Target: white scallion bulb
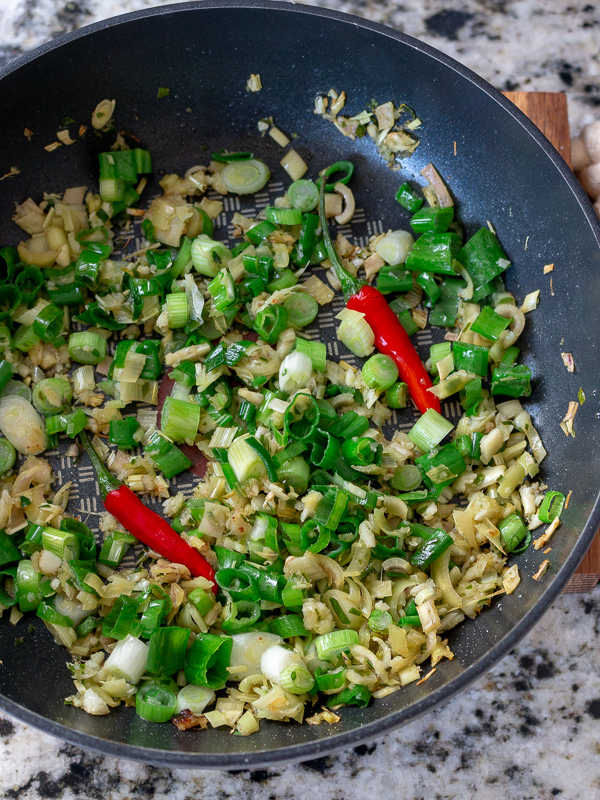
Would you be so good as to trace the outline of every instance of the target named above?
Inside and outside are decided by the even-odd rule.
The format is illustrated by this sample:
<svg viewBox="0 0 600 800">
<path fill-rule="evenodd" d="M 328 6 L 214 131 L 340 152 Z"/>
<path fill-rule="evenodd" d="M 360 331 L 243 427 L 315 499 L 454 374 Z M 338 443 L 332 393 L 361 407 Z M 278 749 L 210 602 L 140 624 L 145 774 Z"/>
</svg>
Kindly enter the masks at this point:
<svg viewBox="0 0 600 800">
<path fill-rule="evenodd" d="M 296 666 L 300 667 L 304 666 L 302 660 L 297 653 L 278 644 L 276 644 L 264 651 L 261 657 L 260 664 L 261 673 L 269 680 L 273 683 L 279 685 L 282 672 L 291 666 Z"/>
<path fill-rule="evenodd" d="M 298 351 L 294 351 L 287 355 L 281 364 L 279 372 L 279 381 L 280 389 L 289 394 L 293 393 L 305 387 L 312 376 L 313 366 L 311 359 L 307 354 Z"/>
<path fill-rule="evenodd" d="M 393 266 L 404 264 L 409 253 L 414 243 L 414 239 L 408 231 L 394 231 L 389 233 L 380 240 L 375 247 L 376 251 L 385 261 L 388 265 Z"/>
</svg>

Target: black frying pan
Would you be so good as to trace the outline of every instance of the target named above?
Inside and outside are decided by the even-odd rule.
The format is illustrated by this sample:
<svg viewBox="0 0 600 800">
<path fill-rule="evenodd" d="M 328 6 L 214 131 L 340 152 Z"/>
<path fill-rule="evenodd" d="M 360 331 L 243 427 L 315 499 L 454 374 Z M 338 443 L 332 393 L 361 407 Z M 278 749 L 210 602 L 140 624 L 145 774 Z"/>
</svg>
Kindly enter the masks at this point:
<svg viewBox="0 0 600 800">
<path fill-rule="evenodd" d="M 313 96 L 332 87 L 346 90 L 358 109 L 372 98 L 408 102 L 425 120 L 419 149 L 403 173 L 409 178 L 431 159 L 451 186 L 469 234 L 490 219 L 515 267 L 509 271 L 508 286 L 518 297 L 542 287 L 541 305 L 529 321 L 523 354 L 535 377 L 534 398 L 528 405 L 549 452 L 542 475 L 553 488 L 573 489 L 573 499 L 553 540 L 549 571 L 540 583 L 530 579 L 545 555 L 531 550 L 518 560 L 523 579 L 518 591 L 451 633 L 454 661 L 443 663 L 429 682 L 396 693 L 363 709 L 344 709 L 340 724 L 314 727 L 268 723 L 253 737 L 234 737 L 226 730 L 178 733 L 173 726 L 147 724 L 126 708 L 99 718 L 65 706 L 62 699 L 72 691 L 64 653 L 39 624 L 35 635 L 29 634 L 27 617 L 15 628 L 0 620 L 0 707 L 24 721 L 71 742 L 109 754 L 167 766 L 241 768 L 314 757 L 379 736 L 429 710 L 461 690 L 507 653 L 549 607 L 584 555 L 599 524 L 600 429 L 596 391 L 600 331 L 595 319 L 600 302 L 600 227 L 591 206 L 560 156 L 525 116 L 488 84 L 453 60 L 407 36 L 367 21 L 321 9 L 270 2 L 228 0 L 157 8 L 102 22 L 53 41 L 0 71 L 0 174 L 17 164 L 22 174 L 0 184 L 0 242 L 15 243 L 19 236 L 9 221 L 15 200 L 96 180 L 95 152 L 102 146 L 90 135 L 81 143 L 49 153 L 42 148 L 53 141 L 64 116 L 87 122 L 96 103 L 104 97 L 117 98 L 119 127 L 137 135 L 153 153 L 155 168 L 181 172 L 218 146 L 238 149 L 256 134 L 256 119 L 272 115 L 287 131 L 300 133 L 296 148 L 319 169 L 343 157 L 356 161 L 355 193 L 369 216 L 398 224 L 400 211 L 393 198 L 399 177 L 384 166 L 369 141 L 351 142 L 312 114 Z M 582 385 L 588 398 L 576 417 L 577 440 L 567 440 L 558 425 Z M 273 166 L 274 179 L 283 180 L 278 146 L 266 139 L 253 142 L 253 150 Z M 264 89 L 255 95 L 244 90 L 249 73 L 260 73 Z M 568 374 L 560 358 L 561 349 L 573 352 L 578 371 Z M 553 261 L 553 298 L 541 266 Z M 157 87 L 170 87 L 170 96 L 157 99 Z M 35 132 L 31 142 L 22 134 L 26 127 Z"/>
</svg>

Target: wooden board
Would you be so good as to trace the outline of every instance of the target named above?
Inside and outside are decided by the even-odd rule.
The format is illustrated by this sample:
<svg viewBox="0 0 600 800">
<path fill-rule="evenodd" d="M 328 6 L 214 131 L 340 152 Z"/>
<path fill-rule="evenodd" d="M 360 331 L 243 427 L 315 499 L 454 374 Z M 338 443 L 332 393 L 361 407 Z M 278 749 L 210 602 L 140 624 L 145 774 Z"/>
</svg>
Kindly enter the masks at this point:
<svg viewBox="0 0 600 800">
<path fill-rule="evenodd" d="M 570 135 L 567 110 L 567 99 L 565 93 L 535 92 L 508 92 L 504 95 L 521 109 L 537 126 L 551 142 L 567 163 L 571 164 Z M 583 592 L 590 591 L 600 579 L 600 533 L 598 533 L 581 564 L 563 591 L 568 592 Z"/>
</svg>

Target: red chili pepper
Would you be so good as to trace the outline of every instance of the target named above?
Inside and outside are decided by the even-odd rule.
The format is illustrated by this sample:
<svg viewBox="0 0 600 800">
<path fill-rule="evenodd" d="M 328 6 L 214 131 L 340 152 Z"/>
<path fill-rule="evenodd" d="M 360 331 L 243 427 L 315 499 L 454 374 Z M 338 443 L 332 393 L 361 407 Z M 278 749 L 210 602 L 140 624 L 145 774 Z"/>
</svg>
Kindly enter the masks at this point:
<svg viewBox="0 0 600 800">
<path fill-rule="evenodd" d="M 441 406 L 438 398 L 427 389 L 433 385 L 431 379 L 425 368 L 406 331 L 380 291 L 363 283 L 353 276 L 343 267 L 331 240 L 325 213 L 324 197 L 326 178 L 336 170 L 334 165 L 323 172 L 320 184 L 320 216 L 323 238 L 328 254 L 341 285 L 348 309 L 363 313 L 367 322 L 374 331 L 377 349 L 394 360 L 398 367 L 400 378 L 407 384 L 411 397 L 422 414 L 431 408 L 441 414 Z"/>
<path fill-rule="evenodd" d="M 364 313 L 366 320 L 373 330 L 377 349 L 394 360 L 398 367 L 400 379 L 407 384 L 412 398 L 422 414 L 432 408 L 441 413 L 439 398 L 426 390 L 433 385 L 431 379 L 425 368 L 406 331 L 390 307 L 383 294 L 374 287 L 364 285 L 357 294 L 351 295 L 347 301 L 347 308 Z"/>
<path fill-rule="evenodd" d="M 158 514 L 144 505 L 135 493 L 109 473 L 89 441 L 86 433 L 82 430 L 80 437 L 94 467 L 103 497 L 104 506 L 131 534 L 165 558 L 172 562 L 185 565 L 195 577 L 203 577 L 213 582 L 213 592 L 217 592 L 214 570 L 202 556 L 175 532 L 171 526 Z"/>
</svg>

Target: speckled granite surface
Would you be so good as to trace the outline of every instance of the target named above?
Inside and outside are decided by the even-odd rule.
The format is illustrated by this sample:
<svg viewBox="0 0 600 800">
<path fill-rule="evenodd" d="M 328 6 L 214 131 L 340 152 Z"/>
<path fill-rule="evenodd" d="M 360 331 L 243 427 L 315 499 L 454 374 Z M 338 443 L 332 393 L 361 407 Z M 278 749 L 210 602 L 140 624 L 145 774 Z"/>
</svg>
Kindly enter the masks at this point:
<svg viewBox="0 0 600 800">
<path fill-rule="evenodd" d="M 394 734 L 347 752 L 297 766 L 237 773 L 179 771 L 142 766 L 85 752 L 0 715 L 0 799 L 5 800 L 36 800 L 46 798 L 93 800 L 227 798 L 243 800 L 302 799 L 317 796 L 326 800 L 355 800 L 376 794 L 400 800 L 467 800 L 477 795 L 479 800 L 549 800 L 553 798 L 593 800 L 600 795 L 600 586 L 588 596 L 563 595 L 525 641 L 473 687 L 438 710 Z M 600 116 L 600 3 L 556 0 L 371 0 L 326 0 L 322 5 L 357 14 L 402 29 L 457 58 L 501 89 L 567 91 L 572 130 Z M 72 28 L 116 14 L 157 4 L 139 0 L 0 0 L 0 64 Z"/>
</svg>

